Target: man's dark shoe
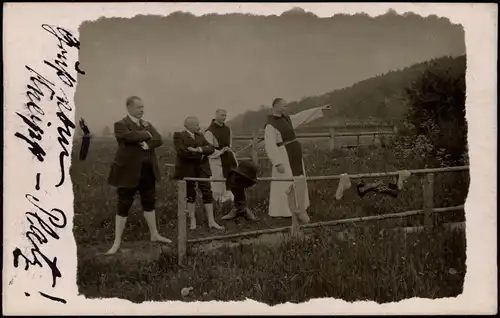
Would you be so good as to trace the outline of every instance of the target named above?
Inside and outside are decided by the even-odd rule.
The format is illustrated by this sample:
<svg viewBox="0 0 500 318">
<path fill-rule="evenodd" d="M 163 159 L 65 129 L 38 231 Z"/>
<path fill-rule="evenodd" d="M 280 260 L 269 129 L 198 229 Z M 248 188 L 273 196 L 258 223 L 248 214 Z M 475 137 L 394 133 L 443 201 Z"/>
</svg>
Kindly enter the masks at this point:
<svg viewBox="0 0 500 318">
<path fill-rule="evenodd" d="M 236 209 L 232 209 L 232 210 L 221 218 L 223 220 L 230 220 L 236 218 L 238 215 L 238 213 Z"/>
<path fill-rule="evenodd" d="M 258 219 L 255 215 L 250 209 L 246 208 L 245 211 L 245 217 L 247 220 L 254 221 L 258 220 Z"/>
</svg>

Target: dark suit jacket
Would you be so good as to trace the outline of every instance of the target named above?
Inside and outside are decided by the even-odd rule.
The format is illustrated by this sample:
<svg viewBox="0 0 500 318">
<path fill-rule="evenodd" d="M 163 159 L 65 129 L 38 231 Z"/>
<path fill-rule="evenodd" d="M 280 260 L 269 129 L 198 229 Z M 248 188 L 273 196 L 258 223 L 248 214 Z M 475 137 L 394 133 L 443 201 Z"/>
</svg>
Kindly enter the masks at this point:
<svg viewBox="0 0 500 318">
<path fill-rule="evenodd" d="M 211 172 L 209 162 L 207 156 L 211 155 L 215 150 L 214 146 L 207 141 L 201 133 L 197 132 L 194 139 L 190 136 L 188 132 L 184 131 L 182 132 L 176 132 L 173 136 L 175 148 L 177 153 L 177 157 L 175 169 L 174 179 L 182 179 L 186 177 L 211 177 Z M 202 147 L 203 153 L 195 153 L 188 150 L 188 147 Z"/>
<path fill-rule="evenodd" d="M 163 144 L 162 138 L 152 124 L 148 123 L 145 129 L 140 127 L 127 116 L 114 124 L 114 134 L 118 143 L 118 149 L 114 160 L 112 164 L 108 180 L 109 184 L 117 187 L 132 188 L 138 186 L 140 180 L 142 167 L 142 162 L 145 150 L 138 144 L 145 140 L 150 149 L 153 168 L 156 181 L 159 182 L 161 177 L 159 171 L 158 164 L 155 152 L 155 149 Z M 148 132 L 153 136 L 150 139 Z"/>
</svg>

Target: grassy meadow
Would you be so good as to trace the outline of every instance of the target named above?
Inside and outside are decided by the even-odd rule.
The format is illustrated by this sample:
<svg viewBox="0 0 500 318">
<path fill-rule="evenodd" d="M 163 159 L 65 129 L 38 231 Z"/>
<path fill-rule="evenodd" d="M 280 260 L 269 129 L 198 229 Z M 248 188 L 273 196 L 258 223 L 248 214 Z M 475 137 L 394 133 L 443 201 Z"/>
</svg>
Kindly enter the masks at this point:
<svg viewBox="0 0 500 318">
<path fill-rule="evenodd" d="M 88 297 L 120 297 L 136 302 L 155 300 L 241 300 L 249 298 L 269 304 L 288 302 L 300 302 L 319 297 L 333 297 L 349 300 L 374 300 L 380 302 L 389 302 L 411 297 L 452 297 L 461 293 L 465 271 L 465 233 L 439 230 L 432 233 L 408 234 L 380 234 L 380 227 L 423 225 L 422 216 L 346 226 L 356 234 L 350 240 L 340 240 L 331 233 L 340 229 L 316 229 L 305 240 L 289 241 L 276 246 L 254 245 L 222 248 L 211 252 L 190 252 L 185 265 L 179 268 L 175 249 L 177 230 L 177 185 L 171 178 L 175 156 L 171 142 L 167 141 L 157 152 L 163 179 L 157 188 L 157 208 L 158 228 L 162 234 L 173 240 L 173 249 L 165 250 L 158 259 L 141 259 L 119 256 L 96 256 L 94 252 L 105 252 L 113 242 L 116 201 L 115 189 L 109 186 L 106 181 L 116 148 L 115 139 L 93 139 L 87 161 L 78 161 L 79 142 L 75 140 L 71 170 L 74 192 L 74 233 L 78 248 L 78 285 L 82 294 Z M 421 183 L 418 176 L 411 176 L 398 198 L 371 193 L 360 199 L 355 189 L 355 179 L 341 201 L 334 200 L 338 180 L 308 182 L 311 206 L 309 212 L 312 222 L 400 212 L 422 208 L 423 204 Z M 350 173 L 381 172 L 425 168 L 421 160 L 401 160 L 390 147 L 369 146 L 352 149 L 328 151 L 327 140 L 317 139 L 303 141 L 306 168 L 308 176 Z M 254 222 L 242 220 L 219 222 L 226 227 L 224 234 L 291 225 L 289 220 L 275 220 L 268 217 L 269 183 L 260 183 L 248 191 L 249 205 L 260 219 Z M 469 184 L 469 172 L 452 172 L 435 175 L 434 207 L 444 207 L 464 204 Z M 147 242 L 149 233 L 137 199 L 130 213 L 123 238 L 124 242 Z M 189 239 L 222 233 L 206 229 L 206 219 L 201 209 L 197 209 L 198 230 L 188 232 Z M 439 217 L 444 221 L 464 221 L 463 213 L 449 213 Z M 269 160 L 260 160 L 260 176 L 270 176 Z M 183 298 L 179 290 L 189 286 L 193 287 L 191 294 Z M 362 143 L 370 144 L 374 137 L 364 137 Z M 217 208 L 215 214 L 218 221 L 224 212 Z M 243 142 L 236 145 L 236 151 L 244 146 Z M 258 155 L 266 156 L 262 146 Z M 248 151 L 240 156 L 250 156 Z"/>
</svg>

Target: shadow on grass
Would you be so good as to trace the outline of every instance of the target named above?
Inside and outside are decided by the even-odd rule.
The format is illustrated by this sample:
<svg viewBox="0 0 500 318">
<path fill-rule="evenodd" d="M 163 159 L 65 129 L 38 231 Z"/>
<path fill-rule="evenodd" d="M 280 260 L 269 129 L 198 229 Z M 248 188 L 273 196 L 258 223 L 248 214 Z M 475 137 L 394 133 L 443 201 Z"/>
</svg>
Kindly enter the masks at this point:
<svg viewBox="0 0 500 318">
<path fill-rule="evenodd" d="M 94 257 L 80 256 L 77 282 L 81 293 L 89 298 L 114 297 L 127 299 L 133 302 L 177 300 L 190 301 L 242 301 L 248 298 L 271 305 L 288 302 L 299 303 L 314 298 L 339 298 L 347 301 L 372 300 L 381 303 L 397 301 L 413 297 L 432 298 L 455 297 L 462 292 L 465 272 L 465 232 L 449 232 L 406 234 L 389 232 L 381 236 L 377 227 L 357 229 L 352 239 L 345 241 L 336 239 L 331 229 L 318 229 L 304 240 L 289 240 L 278 246 L 260 245 L 242 245 L 235 247 L 225 247 L 209 252 L 189 252 L 185 266 L 177 266 L 177 258 L 174 250 L 163 253 L 158 260 L 152 261 L 132 259 L 109 259 L 105 263 Z M 180 290 L 185 287 L 193 287 L 191 294 L 182 298 Z"/>
</svg>

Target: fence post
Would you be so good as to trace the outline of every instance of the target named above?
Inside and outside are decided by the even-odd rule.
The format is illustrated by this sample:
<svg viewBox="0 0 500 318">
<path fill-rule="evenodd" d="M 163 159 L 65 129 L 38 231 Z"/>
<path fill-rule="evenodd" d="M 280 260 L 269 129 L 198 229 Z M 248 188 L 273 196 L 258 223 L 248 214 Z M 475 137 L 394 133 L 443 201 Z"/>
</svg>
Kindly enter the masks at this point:
<svg viewBox="0 0 500 318">
<path fill-rule="evenodd" d="M 253 135 L 252 141 L 252 145 L 251 152 L 252 160 L 257 166 L 258 162 L 258 154 L 257 150 L 258 138 L 258 130 L 254 130 Z"/>
<path fill-rule="evenodd" d="M 358 133 L 357 138 L 357 147 L 360 147 L 360 136 Z"/>
<path fill-rule="evenodd" d="M 186 181 L 180 180 L 178 183 L 178 264 L 182 265 L 186 255 L 187 247 L 187 224 L 186 220 L 187 216 L 186 209 L 187 208 L 186 203 Z"/>
<path fill-rule="evenodd" d="M 301 234 L 299 233 L 301 232 L 300 225 L 298 218 L 295 212 L 296 211 L 292 211 L 292 223 L 290 231 L 291 236 L 294 237 L 296 237 Z"/>
<path fill-rule="evenodd" d="M 376 143 L 376 137 L 379 135 L 381 130 L 380 129 L 380 123 L 377 123 L 376 129 L 375 133 L 376 132 L 373 136 L 373 145 L 377 144 Z"/>
<path fill-rule="evenodd" d="M 388 140 L 392 141 L 395 140 L 396 137 L 398 133 L 398 129 L 396 125 L 394 123 L 392 126 L 392 134 L 390 135 L 388 135 Z"/>
<path fill-rule="evenodd" d="M 329 148 L 330 150 L 334 150 L 335 148 L 335 128 L 333 127 L 329 127 Z"/>
<path fill-rule="evenodd" d="M 288 191 L 287 196 L 288 204 L 292 217 L 292 224 L 290 230 L 291 237 L 296 237 L 301 234 L 299 233 L 301 232 L 300 225 L 297 214 L 296 214 L 298 210 L 298 203 L 296 197 L 296 192 L 295 184 L 292 183 L 291 188 L 289 193 Z"/>
<path fill-rule="evenodd" d="M 422 179 L 423 192 L 424 208 L 424 226 L 427 228 L 434 228 L 433 210 L 432 212 L 433 206 L 433 201 L 434 179 L 434 173 L 427 173 Z"/>
</svg>

